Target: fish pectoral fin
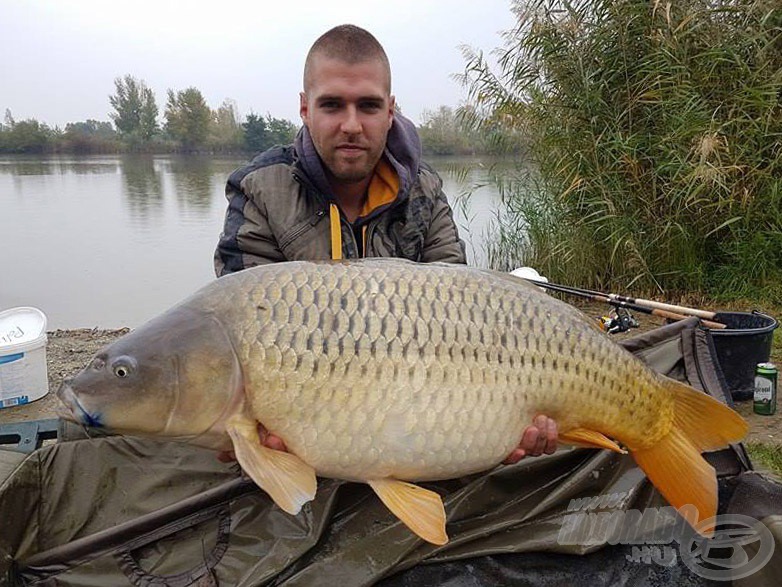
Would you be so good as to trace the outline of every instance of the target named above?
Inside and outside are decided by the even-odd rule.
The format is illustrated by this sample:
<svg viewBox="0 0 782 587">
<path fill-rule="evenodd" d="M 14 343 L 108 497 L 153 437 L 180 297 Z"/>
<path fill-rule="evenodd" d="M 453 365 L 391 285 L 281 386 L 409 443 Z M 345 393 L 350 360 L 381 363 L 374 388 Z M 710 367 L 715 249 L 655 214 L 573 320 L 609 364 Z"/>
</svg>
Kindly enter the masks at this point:
<svg viewBox="0 0 782 587">
<path fill-rule="evenodd" d="M 291 453 L 271 449 L 262 445 L 258 434 L 256 422 L 245 418 L 233 418 L 225 427 L 233 443 L 236 457 L 241 467 L 254 482 L 269 495 L 282 510 L 293 515 L 298 514 L 304 504 L 310 501 L 315 497 L 317 486 L 316 474 L 313 468 Z"/>
<path fill-rule="evenodd" d="M 406 482 L 390 478 L 366 481 L 386 506 L 413 532 L 426 541 L 436 545 L 442 545 L 448 543 L 448 537 L 445 529 L 446 517 L 442 500 L 437 493 Z"/>
<path fill-rule="evenodd" d="M 583 447 L 605 449 L 624 454 L 628 452 L 621 448 L 618 444 L 601 433 L 596 431 L 583 428 L 576 428 L 559 434 L 558 439 L 565 443 Z"/>
</svg>

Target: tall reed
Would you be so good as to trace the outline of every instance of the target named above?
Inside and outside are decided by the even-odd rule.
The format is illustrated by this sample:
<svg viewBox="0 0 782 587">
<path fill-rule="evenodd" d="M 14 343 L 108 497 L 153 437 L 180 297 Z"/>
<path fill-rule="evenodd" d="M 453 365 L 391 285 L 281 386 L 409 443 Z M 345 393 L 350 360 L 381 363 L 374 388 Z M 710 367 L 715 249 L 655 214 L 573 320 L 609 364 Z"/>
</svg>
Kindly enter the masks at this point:
<svg viewBox="0 0 782 587">
<path fill-rule="evenodd" d="M 507 209 L 491 255 L 496 266 L 531 264 L 553 279 L 593 287 L 631 287 L 643 290 L 699 290 L 714 293 L 782 296 L 782 11 L 777 0 L 682 0 L 675 2 L 639 0 L 532 0 L 512 5 L 518 24 L 504 35 L 504 45 L 495 51 L 499 70 L 494 72 L 482 54 L 465 48 L 466 68 L 460 78 L 469 90 L 470 104 L 463 112 L 479 124 L 504 125 L 525 136 L 535 172 L 522 172 L 506 194 Z"/>
</svg>

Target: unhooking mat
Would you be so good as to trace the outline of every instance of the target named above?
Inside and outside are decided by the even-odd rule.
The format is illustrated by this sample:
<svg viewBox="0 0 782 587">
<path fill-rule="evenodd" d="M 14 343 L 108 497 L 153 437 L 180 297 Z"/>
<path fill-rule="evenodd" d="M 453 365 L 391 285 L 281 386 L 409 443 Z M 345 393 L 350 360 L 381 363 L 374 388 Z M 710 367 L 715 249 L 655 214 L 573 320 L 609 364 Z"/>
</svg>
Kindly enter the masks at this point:
<svg viewBox="0 0 782 587">
<path fill-rule="evenodd" d="M 0 451 L 0 472 L 8 475 L 0 487 L 0 585 L 138 585 L 231 585 L 454 585 L 725 585 L 731 575 L 737 585 L 782 585 L 782 487 L 753 472 L 741 445 L 708 455 L 720 477 L 720 514 L 745 525 L 725 538 L 720 549 L 709 549 L 695 538 L 681 534 L 682 522 L 665 509 L 666 504 L 627 455 L 587 449 L 566 449 L 468 478 L 425 484 L 443 494 L 451 542 L 439 548 L 421 541 L 385 508 L 367 485 L 320 479 L 317 497 L 295 518 L 281 511 L 233 464 L 220 463 L 213 452 L 186 445 L 125 437 L 107 437 L 57 443 L 26 456 Z M 622 343 L 656 369 L 729 403 L 708 332 L 693 319 L 660 328 Z"/>
</svg>

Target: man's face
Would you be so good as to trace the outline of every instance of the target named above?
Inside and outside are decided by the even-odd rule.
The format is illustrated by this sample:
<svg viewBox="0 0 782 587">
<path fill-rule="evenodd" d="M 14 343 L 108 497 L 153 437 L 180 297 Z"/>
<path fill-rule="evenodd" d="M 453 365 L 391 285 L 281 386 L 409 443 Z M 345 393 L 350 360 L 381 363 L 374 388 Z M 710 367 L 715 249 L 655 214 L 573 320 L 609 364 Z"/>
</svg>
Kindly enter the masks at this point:
<svg viewBox="0 0 782 587">
<path fill-rule="evenodd" d="M 335 184 L 354 184 L 365 180 L 370 177 L 384 150 L 387 134 L 393 121 L 394 99 L 389 93 L 390 80 L 382 63 L 374 60 L 351 64 L 317 54 L 311 63 L 307 86 L 300 96 L 300 114 L 312 137 L 316 149 Z"/>
</svg>

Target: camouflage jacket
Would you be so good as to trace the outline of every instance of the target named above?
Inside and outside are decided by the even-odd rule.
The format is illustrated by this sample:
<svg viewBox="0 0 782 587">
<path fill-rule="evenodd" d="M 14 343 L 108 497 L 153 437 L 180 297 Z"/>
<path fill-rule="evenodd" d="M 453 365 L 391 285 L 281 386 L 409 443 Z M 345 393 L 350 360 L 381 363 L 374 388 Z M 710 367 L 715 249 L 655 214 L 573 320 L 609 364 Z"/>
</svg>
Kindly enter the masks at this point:
<svg viewBox="0 0 782 587">
<path fill-rule="evenodd" d="M 228 205 L 224 226 L 215 254 L 215 272 L 220 276 L 264 263 L 299 260 L 323 260 L 331 258 L 331 239 L 328 204 L 333 202 L 323 168 L 305 126 L 299 133 L 294 144 L 287 147 L 275 147 L 258 155 L 247 165 L 232 173 L 225 188 Z M 366 227 L 364 249 L 366 257 L 398 257 L 420 262 L 466 263 L 464 244 L 459 238 L 452 211 L 442 190 L 442 181 L 435 171 L 420 160 L 420 143 L 413 124 L 398 114 L 389 133 L 384 156 L 399 175 L 400 186 L 396 199 L 352 223 L 341 217 L 342 257 L 346 259 L 360 257 L 361 253 L 355 234 Z"/>
</svg>

